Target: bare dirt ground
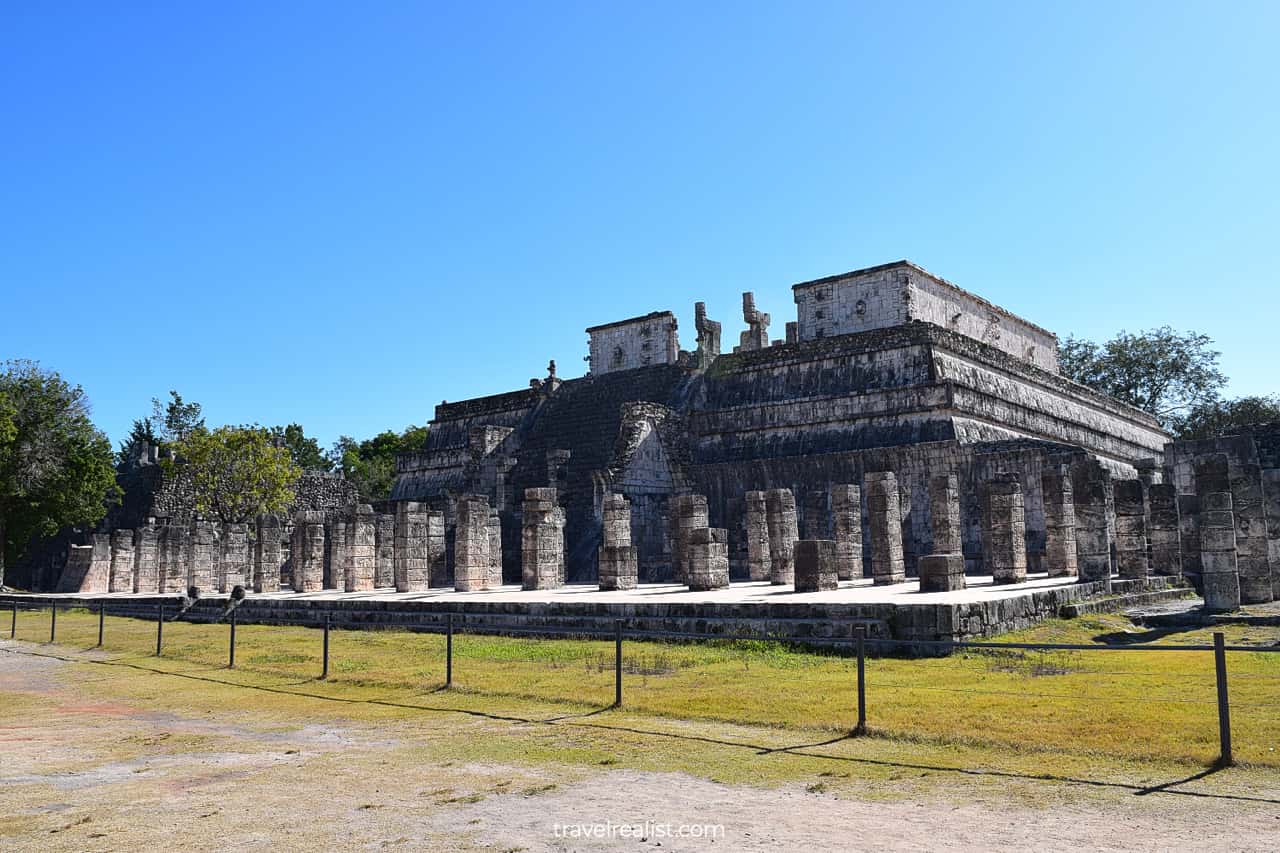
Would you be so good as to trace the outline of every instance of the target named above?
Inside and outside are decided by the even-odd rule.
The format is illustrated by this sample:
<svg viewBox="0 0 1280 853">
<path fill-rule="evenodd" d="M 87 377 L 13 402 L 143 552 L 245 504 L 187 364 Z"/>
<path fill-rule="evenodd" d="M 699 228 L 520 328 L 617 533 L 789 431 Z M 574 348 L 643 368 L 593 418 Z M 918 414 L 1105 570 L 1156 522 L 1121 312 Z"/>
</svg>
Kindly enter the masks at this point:
<svg viewBox="0 0 1280 853">
<path fill-rule="evenodd" d="M 109 668 L 31 654 L 37 647 L 0 641 L 0 847 L 7 850 L 262 849 L 316 850 L 347 849 L 546 851 L 583 850 L 716 850 L 1027 849 L 1275 851 L 1280 848 L 1280 778 L 1243 796 L 1188 784 L 1155 785 L 1137 797 L 1132 787 L 1104 786 L 1078 794 L 1066 787 L 1025 781 L 976 786 L 963 777 L 943 778 L 924 787 L 858 787 L 856 769 L 832 776 L 831 784 L 724 784 L 696 775 L 621 767 L 566 767 L 552 758 L 565 742 L 550 745 L 548 762 L 474 762 L 445 757 L 439 745 L 476 738 L 545 736 L 515 719 L 437 717 L 410 722 L 337 721 L 318 712 L 312 720 L 255 719 L 252 713 L 172 713 L 149 708 L 144 700 L 111 701 Z M 716 837 L 676 838 L 662 833 L 679 825 L 723 827 Z M 645 749 L 680 749 L 657 739 Z M 166 688 L 163 676 L 155 676 L 157 694 Z"/>
</svg>

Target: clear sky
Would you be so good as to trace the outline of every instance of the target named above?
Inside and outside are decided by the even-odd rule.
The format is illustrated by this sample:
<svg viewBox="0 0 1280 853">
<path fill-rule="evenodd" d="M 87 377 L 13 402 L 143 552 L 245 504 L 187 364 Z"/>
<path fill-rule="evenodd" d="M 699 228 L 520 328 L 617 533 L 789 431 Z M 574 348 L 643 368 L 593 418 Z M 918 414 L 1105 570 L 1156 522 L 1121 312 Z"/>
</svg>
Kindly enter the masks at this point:
<svg viewBox="0 0 1280 853">
<path fill-rule="evenodd" d="M 905 257 L 1052 330 L 1097 339 L 1166 323 L 1213 336 L 1234 394 L 1276 392 L 1280 251 L 1280 3 L 744 3 L 43 2 L 0 4 L 0 357 L 32 357 L 85 387 L 113 443 L 170 388 L 204 405 L 209 424 L 298 422 L 324 442 L 428 421 L 437 402 L 524 388 L 555 357 L 565 378 L 585 372 L 586 326 L 661 309 L 676 311 L 685 347 L 693 347 L 693 302 L 704 299 L 731 344 L 741 328 L 740 292 L 753 289 L 781 338 L 794 282 Z"/>
</svg>

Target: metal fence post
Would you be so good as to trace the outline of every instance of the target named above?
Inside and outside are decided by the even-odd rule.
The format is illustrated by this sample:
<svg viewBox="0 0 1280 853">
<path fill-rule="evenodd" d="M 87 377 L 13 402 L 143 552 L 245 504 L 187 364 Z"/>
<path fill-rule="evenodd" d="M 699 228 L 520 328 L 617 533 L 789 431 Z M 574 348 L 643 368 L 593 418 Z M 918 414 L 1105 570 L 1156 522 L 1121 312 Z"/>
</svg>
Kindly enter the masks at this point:
<svg viewBox="0 0 1280 853">
<path fill-rule="evenodd" d="M 1220 745 L 1219 766 L 1230 766 L 1234 763 L 1231 739 L 1227 677 L 1224 633 L 1215 631 L 1214 636 L 1214 648 Z"/>
<path fill-rule="evenodd" d="M 615 696 L 614 707 L 621 707 L 623 699 L 622 678 L 622 652 L 623 620 L 616 620 L 615 625 Z"/>
<path fill-rule="evenodd" d="M 865 625 L 855 627 L 857 658 L 857 687 L 858 721 L 854 734 L 864 734 L 866 730 L 866 704 L 865 681 L 865 649 L 866 629 Z"/>
<path fill-rule="evenodd" d="M 326 611 L 323 633 L 323 653 L 322 672 L 320 676 L 321 680 L 327 679 L 329 667 L 329 654 L 330 640 L 331 614 Z"/>
<path fill-rule="evenodd" d="M 156 642 L 156 656 L 159 657 L 162 653 L 163 628 L 164 618 L 164 604 L 162 600 L 158 606 Z"/>
<path fill-rule="evenodd" d="M 11 626 L 10 639 L 14 639 L 16 636 L 16 626 L 18 610 L 18 603 L 14 600 L 12 608 Z"/>
<path fill-rule="evenodd" d="M 452 663 L 453 651 L 453 613 L 447 614 L 446 635 L 446 687 L 451 687 L 452 683 L 452 671 L 453 667 Z"/>
<path fill-rule="evenodd" d="M 228 669 L 235 668 L 236 625 L 237 627 L 237 622 L 236 611 L 233 609 L 230 615 L 229 632 L 229 658 Z"/>
<path fill-rule="evenodd" d="M 51 605 L 51 612 L 50 635 L 49 643 L 52 644 L 55 642 L 56 626 L 56 614 L 57 606 L 55 601 Z"/>
<path fill-rule="evenodd" d="M 100 601 L 99 605 L 98 636 L 97 647 L 102 647 L 104 638 L 105 606 L 105 601 Z"/>
</svg>

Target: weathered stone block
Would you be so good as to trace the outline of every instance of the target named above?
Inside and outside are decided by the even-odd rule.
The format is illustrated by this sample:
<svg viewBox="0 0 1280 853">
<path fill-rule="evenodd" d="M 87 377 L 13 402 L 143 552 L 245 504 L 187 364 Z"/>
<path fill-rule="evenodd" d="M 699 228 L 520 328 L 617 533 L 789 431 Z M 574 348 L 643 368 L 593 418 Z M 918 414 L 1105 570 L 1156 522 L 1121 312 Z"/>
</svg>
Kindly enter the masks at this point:
<svg viewBox="0 0 1280 853">
<path fill-rule="evenodd" d="M 1075 577 L 1078 572 L 1075 503 L 1072 481 L 1069 473 L 1059 466 L 1042 472 L 1041 478 L 1045 532 L 1045 548 L 1044 567 L 1049 577 Z"/>
<path fill-rule="evenodd" d="M 1016 474 L 996 474 L 986 485 L 984 492 L 983 533 L 983 565 L 996 584 L 1026 581 L 1026 555 L 1025 514 L 1021 484 Z"/>
<path fill-rule="evenodd" d="M 859 486 L 850 484 L 838 484 L 831 487 L 832 524 L 836 549 L 837 571 L 839 580 L 849 580 L 864 577 L 862 535 L 861 490 Z"/>
<path fill-rule="evenodd" d="M 727 530 L 716 528 L 697 528 L 689 532 L 689 560 L 687 568 L 688 586 L 692 591 L 703 591 L 729 587 L 728 535 Z"/>
<path fill-rule="evenodd" d="M 966 589 L 964 556 L 958 553 L 949 554 L 932 554 L 921 557 L 919 563 L 919 580 L 921 592 L 945 592 Z"/>
<path fill-rule="evenodd" d="M 905 565 L 903 551 L 901 517 L 901 506 L 896 475 L 891 472 L 873 472 L 866 475 L 866 489 L 869 517 L 872 576 L 876 585 L 905 582 Z"/>
<path fill-rule="evenodd" d="M 764 581 L 770 579 L 772 562 L 771 558 L 766 495 L 764 491 L 747 491 L 744 496 L 745 510 L 745 531 L 747 550 L 747 567 L 749 579 L 753 581 Z"/>
<path fill-rule="evenodd" d="M 796 592 L 813 592 L 838 589 L 838 576 L 836 560 L 836 544 L 834 540 L 817 540 L 803 539 L 796 542 L 794 548 L 794 558 L 795 568 L 794 583 Z"/>
<path fill-rule="evenodd" d="M 788 489 L 774 489 L 766 492 L 767 521 L 770 547 L 770 581 L 774 584 L 789 584 L 794 582 L 794 543 L 799 537 L 795 501 L 793 493 Z"/>
<path fill-rule="evenodd" d="M 114 530 L 111 535 L 110 575 L 108 589 L 112 593 L 133 591 L 135 563 L 134 542 L 134 530 Z"/>
</svg>

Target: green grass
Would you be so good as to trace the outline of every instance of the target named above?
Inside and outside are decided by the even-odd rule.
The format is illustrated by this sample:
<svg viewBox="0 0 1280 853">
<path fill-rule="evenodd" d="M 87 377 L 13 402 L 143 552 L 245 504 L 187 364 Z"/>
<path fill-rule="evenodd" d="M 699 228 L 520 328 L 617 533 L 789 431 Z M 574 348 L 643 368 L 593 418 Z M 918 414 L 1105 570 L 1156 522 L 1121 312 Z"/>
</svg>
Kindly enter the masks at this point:
<svg viewBox="0 0 1280 853">
<path fill-rule="evenodd" d="M 362 720 L 412 716 L 417 708 L 519 719 L 592 714 L 613 702 L 613 642 L 511 638 L 458 634 L 454 639 L 453 690 L 444 690 L 444 637 L 396 631 L 333 631 L 329 681 L 320 683 L 321 631 L 305 628 L 239 625 L 236 670 L 227 671 L 227 626 L 166 623 L 164 658 L 154 658 L 155 623 L 108 617 L 104 653 L 112 666 L 103 690 L 179 710 L 195 705 L 209 713 L 238 711 L 247 700 L 244 688 L 255 688 L 254 702 L 281 724 L 316 715 L 317 697 L 329 700 L 334 717 Z M 965 755 L 976 761 L 996 757 L 1026 768 L 1121 760 L 1208 765 L 1219 752 L 1212 653 L 972 651 L 941 659 L 872 658 L 867 661 L 868 722 L 878 740 Z M 677 726 L 683 721 L 743 724 L 786 732 L 814 732 L 816 741 L 845 734 L 856 725 L 856 660 L 761 642 L 681 644 L 625 641 L 624 646 L 624 712 L 608 712 Z M 1261 767 L 1280 767 L 1280 653 L 1229 652 L 1227 656 L 1236 760 Z M 1093 616 L 1053 621 L 1000 638 L 1008 641 L 1092 643 L 1100 636 L 1134 629 L 1120 616 Z M 83 610 L 58 615 L 58 647 L 86 650 L 97 644 L 97 616 Z M 604 764 L 617 756 L 559 732 L 547 739 L 548 753 L 583 764 Z M 29 643 L 47 642 L 49 618 L 46 611 L 20 613 L 17 637 Z M 1276 641 L 1280 630 L 1225 625 L 1228 643 Z M 1149 638 L 1156 643 L 1210 643 L 1212 631 L 1196 630 Z M 508 746 L 537 761 L 543 747 L 536 736 Z M 185 682 L 161 689 L 150 675 L 156 670 L 181 676 Z M 469 746 L 470 755 L 504 747 L 497 741 Z"/>
</svg>

